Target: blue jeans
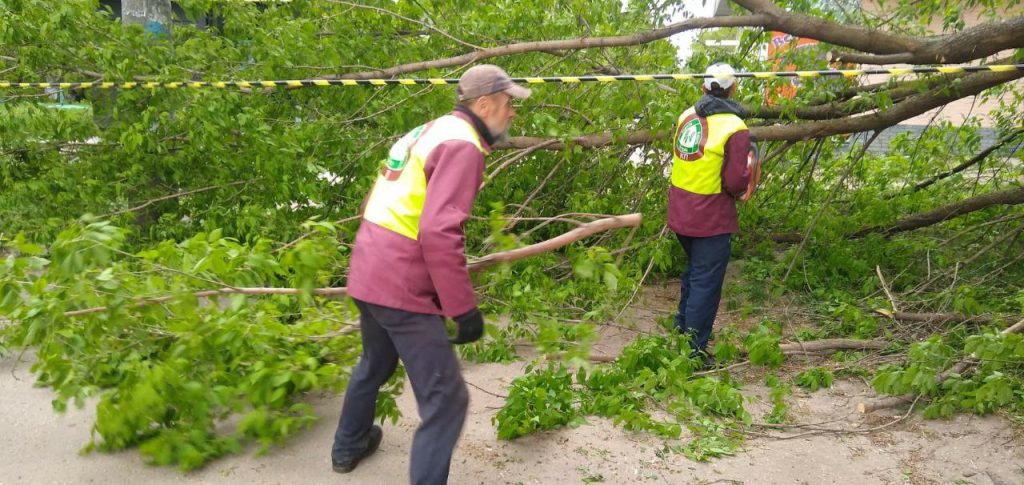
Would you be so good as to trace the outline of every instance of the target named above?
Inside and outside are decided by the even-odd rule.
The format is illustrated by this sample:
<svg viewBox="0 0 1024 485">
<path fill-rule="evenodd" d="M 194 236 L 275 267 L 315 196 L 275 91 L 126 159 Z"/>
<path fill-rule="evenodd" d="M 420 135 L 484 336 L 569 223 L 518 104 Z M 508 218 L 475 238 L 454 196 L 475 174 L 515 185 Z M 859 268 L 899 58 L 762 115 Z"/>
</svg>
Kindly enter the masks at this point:
<svg viewBox="0 0 1024 485">
<path fill-rule="evenodd" d="M 708 237 L 691 237 L 676 234 L 688 257 L 688 262 L 681 279 L 680 300 L 674 326 L 682 333 L 690 333 L 693 353 L 706 350 L 719 306 L 726 269 L 731 251 L 731 233 Z"/>
</svg>

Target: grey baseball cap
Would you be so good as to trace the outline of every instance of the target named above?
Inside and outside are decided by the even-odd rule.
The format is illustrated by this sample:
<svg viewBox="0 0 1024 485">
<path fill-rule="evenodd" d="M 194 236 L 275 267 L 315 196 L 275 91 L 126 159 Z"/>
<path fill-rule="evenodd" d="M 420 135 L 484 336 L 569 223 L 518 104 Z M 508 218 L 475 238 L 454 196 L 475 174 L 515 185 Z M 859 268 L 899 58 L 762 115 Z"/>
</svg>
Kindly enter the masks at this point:
<svg viewBox="0 0 1024 485">
<path fill-rule="evenodd" d="M 526 98 L 530 96 L 531 90 L 515 84 L 503 69 L 494 65 L 485 64 L 472 67 L 463 74 L 458 83 L 458 100 L 462 101 L 496 93 L 503 92 L 515 98 Z"/>
</svg>

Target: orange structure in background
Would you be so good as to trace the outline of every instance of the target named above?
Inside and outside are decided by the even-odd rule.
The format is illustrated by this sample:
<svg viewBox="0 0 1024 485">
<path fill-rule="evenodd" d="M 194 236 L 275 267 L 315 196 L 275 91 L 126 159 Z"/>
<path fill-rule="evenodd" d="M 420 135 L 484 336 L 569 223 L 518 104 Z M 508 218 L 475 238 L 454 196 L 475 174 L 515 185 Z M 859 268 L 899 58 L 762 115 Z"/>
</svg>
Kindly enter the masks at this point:
<svg viewBox="0 0 1024 485">
<path fill-rule="evenodd" d="M 791 63 L 781 66 L 780 55 L 789 49 L 818 44 L 818 40 L 812 39 L 795 37 L 786 33 L 773 31 L 767 49 L 767 58 L 773 62 L 773 70 L 777 71 L 782 70 L 788 71 L 797 70 L 797 66 Z M 765 98 L 772 105 L 774 100 L 794 97 L 800 82 L 799 78 L 790 78 L 787 83 L 780 86 L 766 88 Z"/>
</svg>

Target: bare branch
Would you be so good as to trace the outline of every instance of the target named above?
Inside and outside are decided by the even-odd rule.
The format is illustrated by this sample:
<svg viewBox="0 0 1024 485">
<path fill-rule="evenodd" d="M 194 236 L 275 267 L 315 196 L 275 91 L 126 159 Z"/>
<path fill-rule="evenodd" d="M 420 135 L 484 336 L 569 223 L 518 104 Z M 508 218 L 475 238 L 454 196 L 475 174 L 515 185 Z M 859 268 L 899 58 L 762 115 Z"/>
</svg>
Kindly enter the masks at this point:
<svg viewBox="0 0 1024 485">
<path fill-rule="evenodd" d="M 327 76 L 326 79 L 366 79 L 392 76 L 425 70 L 463 65 L 495 57 L 537 52 L 632 46 L 666 38 L 678 33 L 697 29 L 717 27 L 756 27 L 767 21 L 769 17 L 762 15 L 746 15 L 711 18 L 694 18 L 633 35 L 605 37 L 590 37 L 560 40 L 524 42 L 483 49 L 452 57 L 405 64 L 379 70 L 367 71 L 336 76 Z"/>
<path fill-rule="evenodd" d="M 185 191 L 181 191 L 177 193 L 152 199 L 132 208 L 124 209 L 109 213 L 99 216 L 104 218 L 125 213 L 138 211 L 158 202 L 164 201 L 222 188 L 251 183 L 253 180 L 242 180 L 220 185 L 209 186 L 197 189 Z"/>
<path fill-rule="evenodd" d="M 513 250 L 491 254 L 473 262 L 468 265 L 470 271 L 476 271 L 500 263 L 520 259 L 539 254 L 552 251 L 594 234 L 612 229 L 618 228 L 639 226 L 642 219 L 641 214 L 630 214 L 595 221 L 576 228 L 568 232 L 549 240 Z"/>
<path fill-rule="evenodd" d="M 384 8 L 348 2 L 343 0 L 327 0 L 333 3 L 341 4 L 356 8 L 367 9 L 387 14 L 403 20 L 417 24 L 435 32 L 461 45 L 482 51 L 482 47 L 463 41 L 432 25 L 399 14 L 390 10 Z"/>
</svg>

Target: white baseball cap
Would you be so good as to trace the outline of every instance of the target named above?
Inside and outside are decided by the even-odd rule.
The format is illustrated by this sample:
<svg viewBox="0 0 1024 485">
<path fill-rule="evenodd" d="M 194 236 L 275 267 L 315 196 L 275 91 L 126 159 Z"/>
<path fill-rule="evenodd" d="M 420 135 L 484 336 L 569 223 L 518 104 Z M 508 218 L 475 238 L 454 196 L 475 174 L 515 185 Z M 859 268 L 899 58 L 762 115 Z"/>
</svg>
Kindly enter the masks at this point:
<svg viewBox="0 0 1024 485">
<path fill-rule="evenodd" d="M 728 89 L 736 83 L 736 78 L 734 76 L 736 72 L 733 67 L 726 63 L 714 63 L 706 69 L 706 74 L 716 76 L 710 77 L 704 79 L 703 84 L 706 89 L 710 90 L 714 88 L 714 85 L 718 85 L 722 89 Z"/>
</svg>

